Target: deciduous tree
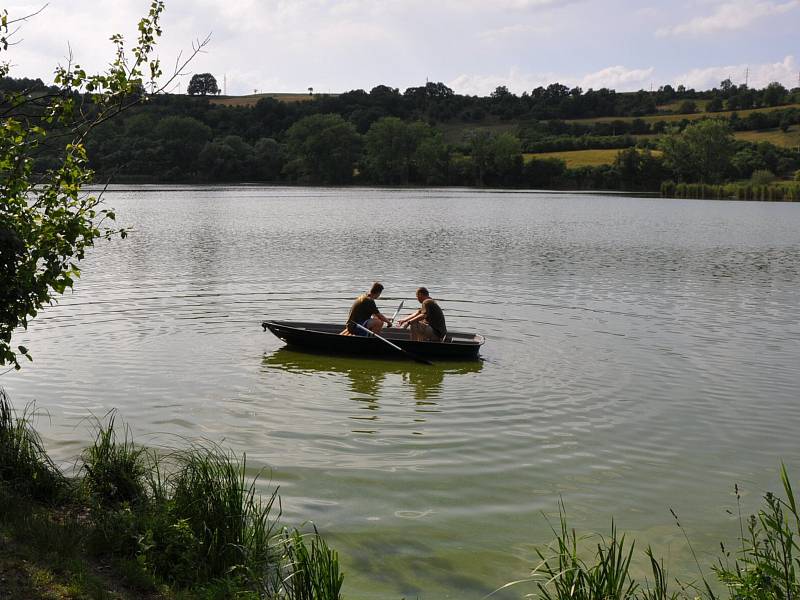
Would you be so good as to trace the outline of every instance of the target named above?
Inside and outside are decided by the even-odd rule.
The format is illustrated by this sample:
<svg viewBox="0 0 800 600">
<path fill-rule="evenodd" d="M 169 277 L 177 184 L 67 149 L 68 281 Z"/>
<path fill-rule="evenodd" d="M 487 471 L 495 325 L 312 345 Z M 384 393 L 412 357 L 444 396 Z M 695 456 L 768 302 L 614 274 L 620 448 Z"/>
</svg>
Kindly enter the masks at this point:
<svg viewBox="0 0 800 600">
<path fill-rule="evenodd" d="M 216 80 L 211 73 L 200 73 L 193 75 L 187 88 L 187 93 L 190 95 L 216 95 L 221 93 Z"/>
<path fill-rule="evenodd" d="M 43 307 L 53 303 L 80 275 L 79 261 L 96 241 L 126 232 L 113 226 L 114 211 L 102 206 L 101 197 L 83 193 L 81 188 L 92 180 L 92 171 L 87 167 L 86 138 L 95 128 L 141 100 L 146 80 L 151 90 L 162 73 L 159 60 L 153 56 L 156 40 L 162 34 L 159 22 L 165 4 L 159 0 L 153 0 L 148 13 L 138 24 L 138 38 L 130 53 L 125 52 L 122 36 L 114 34 L 115 58 L 103 74 L 91 75 L 71 60 L 55 72 L 55 88 L 40 94 L 28 94 L 24 91 L 5 93 L 0 104 L 3 125 L 0 129 L 0 364 L 9 364 L 18 369 L 20 356 L 31 357 L 26 347 L 12 345 L 12 334 L 19 328 L 25 328 Z M 50 138 L 62 144 L 62 150 L 46 172 L 35 172 L 34 160 L 37 150 Z M 19 24 L 34 15 L 13 19 L 4 11 L 0 19 L 0 52 L 8 52 L 14 45 L 13 36 Z M 198 44 L 189 59 L 177 68 L 167 86 L 208 40 Z M 0 64 L 0 77 L 5 77 L 10 69 L 9 62 Z"/>
<path fill-rule="evenodd" d="M 679 180 L 690 182 L 717 183 L 723 179 L 729 167 L 731 157 L 734 151 L 734 140 L 731 129 L 725 121 L 717 119 L 708 119 L 689 125 L 681 132 L 673 132 L 662 138 L 661 145 L 666 166 L 674 173 Z"/>
</svg>

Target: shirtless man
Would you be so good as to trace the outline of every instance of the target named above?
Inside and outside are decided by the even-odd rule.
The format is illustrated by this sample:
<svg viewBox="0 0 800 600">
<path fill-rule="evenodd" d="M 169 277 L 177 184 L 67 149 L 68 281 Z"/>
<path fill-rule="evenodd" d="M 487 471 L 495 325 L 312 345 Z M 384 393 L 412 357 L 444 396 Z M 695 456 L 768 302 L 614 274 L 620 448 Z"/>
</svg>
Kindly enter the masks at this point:
<svg viewBox="0 0 800 600">
<path fill-rule="evenodd" d="M 421 304 L 421 308 L 411 315 L 396 322 L 403 327 L 410 327 L 410 333 L 412 341 L 442 341 L 447 333 L 444 315 L 440 307 L 430 296 L 426 287 L 419 287 L 416 292 L 416 298 Z"/>
</svg>

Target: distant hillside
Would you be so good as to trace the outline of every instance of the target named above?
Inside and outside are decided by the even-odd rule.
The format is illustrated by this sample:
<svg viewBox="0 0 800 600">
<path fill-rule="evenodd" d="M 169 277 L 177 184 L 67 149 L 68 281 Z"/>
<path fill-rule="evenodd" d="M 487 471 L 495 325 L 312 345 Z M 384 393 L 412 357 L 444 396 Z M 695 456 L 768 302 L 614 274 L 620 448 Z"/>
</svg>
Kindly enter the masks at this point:
<svg viewBox="0 0 800 600">
<path fill-rule="evenodd" d="M 657 90 L 619 93 L 608 89 L 584 90 L 555 83 L 517 95 L 500 86 L 488 96 L 462 96 L 440 82 L 402 90 L 384 85 L 336 94 L 266 93 L 239 96 L 157 95 L 102 125 L 86 143 L 91 165 L 99 177 L 132 182 L 266 182 L 328 184 L 428 185 L 657 190 L 662 181 L 690 182 L 707 180 L 705 173 L 680 165 L 663 151 L 666 142 L 708 124 L 724 130 L 725 163 L 709 177 L 714 182 L 747 180 L 756 172 L 761 179 L 791 179 L 800 167 L 800 88 L 788 90 L 775 83 L 759 91 L 723 82 L 719 89 L 700 91 L 665 86 Z M 31 95 L 60 92 L 37 80 L 0 79 L 0 105 L 6 90 L 24 90 Z M 56 162 L 47 143 L 37 155 L 36 168 L 44 171 Z"/>
</svg>

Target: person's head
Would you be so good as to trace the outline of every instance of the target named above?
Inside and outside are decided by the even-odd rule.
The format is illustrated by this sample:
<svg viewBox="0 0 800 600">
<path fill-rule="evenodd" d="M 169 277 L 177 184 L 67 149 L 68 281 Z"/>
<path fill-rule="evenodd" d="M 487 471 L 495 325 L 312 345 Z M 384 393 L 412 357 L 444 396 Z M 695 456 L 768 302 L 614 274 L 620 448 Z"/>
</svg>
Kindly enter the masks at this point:
<svg viewBox="0 0 800 600">
<path fill-rule="evenodd" d="M 378 282 L 374 282 L 370 288 L 369 295 L 374 298 L 378 298 L 381 294 L 384 288 L 382 284 Z"/>
<path fill-rule="evenodd" d="M 426 299 L 430 297 L 430 295 L 426 287 L 419 287 L 416 291 L 416 296 L 417 300 L 421 303 Z"/>
</svg>

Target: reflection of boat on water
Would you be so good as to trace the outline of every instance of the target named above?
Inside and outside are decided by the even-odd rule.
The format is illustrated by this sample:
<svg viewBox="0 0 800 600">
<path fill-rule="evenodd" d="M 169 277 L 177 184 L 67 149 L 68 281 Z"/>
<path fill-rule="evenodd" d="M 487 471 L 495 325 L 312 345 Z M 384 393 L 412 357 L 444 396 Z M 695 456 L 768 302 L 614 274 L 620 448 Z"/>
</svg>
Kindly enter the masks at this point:
<svg viewBox="0 0 800 600">
<path fill-rule="evenodd" d="M 347 356 L 332 356 L 328 354 L 304 351 L 300 352 L 285 347 L 264 355 L 263 364 L 266 368 L 276 369 L 295 374 L 329 373 L 346 375 L 350 379 L 352 392 L 376 397 L 378 395 L 381 385 L 387 375 L 395 374 L 399 375 L 413 386 L 416 400 L 422 400 L 437 395 L 446 377 L 459 374 L 478 373 L 483 367 L 483 361 L 438 361 L 434 367 L 403 361 L 389 360 L 380 357 L 366 358 Z"/>
<path fill-rule="evenodd" d="M 342 324 L 278 321 L 265 321 L 261 325 L 292 347 L 334 354 L 369 356 L 381 355 L 394 356 L 402 355 L 384 341 L 372 336 L 353 336 L 339 335 L 343 328 Z M 483 336 L 470 333 L 449 331 L 444 342 L 412 341 L 407 330 L 399 328 L 384 329 L 381 336 L 406 351 L 419 357 L 456 360 L 477 358 L 481 346 L 484 342 Z"/>
</svg>

